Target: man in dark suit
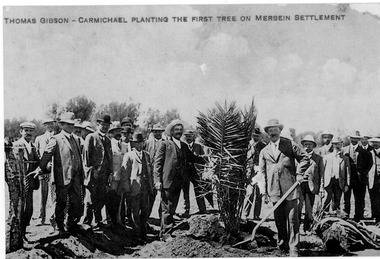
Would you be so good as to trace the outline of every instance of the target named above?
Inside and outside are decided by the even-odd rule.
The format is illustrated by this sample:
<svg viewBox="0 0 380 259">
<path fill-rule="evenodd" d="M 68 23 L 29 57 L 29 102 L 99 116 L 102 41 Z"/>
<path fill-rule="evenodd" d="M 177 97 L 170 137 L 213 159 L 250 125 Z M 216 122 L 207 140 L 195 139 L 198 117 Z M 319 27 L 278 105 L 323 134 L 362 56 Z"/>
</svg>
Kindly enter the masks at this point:
<svg viewBox="0 0 380 259">
<path fill-rule="evenodd" d="M 350 145 L 343 148 L 343 153 L 349 156 L 350 160 L 351 175 L 350 188 L 344 195 L 344 210 L 349 218 L 351 208 L 350 204 L 351 198 L 351 188 L 353 193 L 355 201 L 355 208 L 354 221 L 361 221 L 364 217 L 365 197 L 367 181 L 368 173 L 372 166 L 372 156 L 370 152 L 362 147 L 359 143 L 362 137 L 360 135 L 359 131 L 355 131 L 354 133 L 350 135 Z"/>
<path fill-rule="evenodd" d="M 35 128 L 35 124 L 31 122 L 24 122 L 20 124 L 20 130 L 21 138 L 13 143 L 13 147 L 14 155 L 17 159 L 19 156 L 19 151 L 22 155 L 24 171 L 22 172 L 24 175 L 24 196 L 25 198 L 22 210 L 21 235 L 25 237 L 26 228 L 30 223 L 31 218 L 33 213 L 33 191 L 39 189 L 39 180 L 32 175 L 29 174 L 37 169 L 39 165 L 40 161 L 36 148 L 33 144 L 31 140 L 32 140 Z"/>
<path fill-rule="evenodd" d="M 60 233 L 65 233 L 64 221 L 65 217 L 65 211 L 68 204 L 68 218 L 67 223 L 68 231 L 72 233 L 77 233 L 79 229 L 78 223 L 83 212 L 83 204 L 81 196 L 81 190 L 83 183 L 83 167 L 79 144 L 76 140 L 73 135 L 75 121 L 74 120 L 74 113 L 70 112 L 62 114 L 59 122 L 63 130 L 58 134 L 53 136 L 46 147 L 42 156 L 40 165 L 42 174 L 50 174 L 49 165 L 50 162 L 53 158 L 53 170 L 56 195 L 55 220 Z"/>
<path fill-rule="evenodd" d="M 249 149 L 247 153 L 248 167 L 247 171 L 248 175 L 247 177 L 250 183 L 247 185 L 246 192 L 246 196 L 244 201 L 243 212 L 243 219 L 249 218 L 251 211 L 254 204 L 253 219 L 256 220 L 260 220 L 261 209 L 262 205 L 262 195 L 260 191 L 259 184 L 252 184 L 252 181 L 258 173 L 259 159 L 259 155 L 261 151 L 267 144 L 261 141 L 262 135 L 259 127 L 256 127 L 252 135 L 252 139 L 250 142 Z"/>
<path fill-rule="evenodd" d="M 313 208 L 315 197 L 315 195 L 319 193 L 321 183 L 321 179 L 324 172 L 324 168 L 323 159 L 320 155 L 316 154 L 313 150 L 317 145 L 312 135 L 306 135 L 301 142 L 305 150 L 309 154 L 310 160 L 310 167 L 306 170 L 304 178 L 308 177 L 301 184 L 301 194 L 299 214 L 301 220 L 301 214 L 303 205 L 305 202 L 305 216 L 304 223 L 303 227 L 305 232 L 310 231 L 311 226 L 313 222 Z"/>
<path fill-rule="evenodd" d="M 259 173 L 263 175 L 265 180 L 265 186 L 266 195 L 269 195 L 271 201 L 275 204 L 280 200 L 282 195 L 297 181 L 301 182 L 304 178 L 304 174 L 310 164 L 308 155 L 293 142 L 285 138 L 280 137 L 281 130 L 283 129 L 283 125 L 279 123 L 277 119 L 271 119 L 264 128 L 265 132 L 270 136 L 270 143 L 260 152 L 259 163 Z M 286 253 L 290 252 L 290 256 L 299 256 L 299 244 L 300 240 L 299 231 L 299 217 L 298 210 L 299 206 L 300 190 L 299 185 L 283 202 L 276 210 L 274 214 L 275 223 L 278 231 L 278 244 L 280 249 Z M 298 166 L 296 168 L 296 162 L 298 162 Z"/>
<path fill-rule="evenodd" d="M 162 189 L 161 194 L 161 229 L 160 234 L 162 238 L 166 238 L 168 233 L 174 226 L 174 221 L 173 217 L 174 216 L 181 190 L 182 184 L 185 178 L 187 162 L 194 163 L 203 163 L 203 159 L 197 157 L 191 152 L 186 144 L 180 141 L 184 128 L 184 122 L 178 119 L 173 121 L 166 127 L 165 134 L 171 137 L 171 138 L 162 142 L 161 143 L 154 159 L 154 171 L 153 171 L 155 187 L 158 191 Z"/>
<path fill-rule="evenodd" d="M 111 117 L 108 115 L 104 115 L 97 119 L 97 131 L 88 135 L 85 140 L 84 149 L 84 166 L 85 174 L 84 185 L 86 186 L 85 203 L 85 215 L 83 223 L 87 225 L 91 225 L 93 218 L 93 214 L 95 217 L 95 227 L 100 227 L 102 223 L 101 209 L 106 205 L 107 195 L 109 189 L 109 185 L 112 180 L 113 164 L 113 159 L 111 141 L 106 135 L 110 127 L 111 121 Z"/>
<path fill-rule="evenodd" d="M 200 178 L 195 165 L 192 163 L 188 163 L 186 168 L 187 168 L 186 176 L 183 182 L 182 188 L 185 205 L 185 212 L 181 216 L 187 219 L 190 215 L 190 197 L 189 193 L 190 189 L 190 182 L 193 184 L 194 190 L 196 196 L 196 200 L 200 214 L 206 214 L 206 206 L 205 202 L 204 197 L 207 199 L 211 206 L 213 206 L 213 194 L 210 188 L 203 190 L 200 184 Z M 195 155 L 200 156 L 204 155 L 203 147 L 200 143 L 195 143 L 195 130 L 189 129 L 184 132 L 186 142 L 188 146 L 190 151 L 194 153 Z M 204 196 L 205 190 L 207 192 Z"/>
</svg>

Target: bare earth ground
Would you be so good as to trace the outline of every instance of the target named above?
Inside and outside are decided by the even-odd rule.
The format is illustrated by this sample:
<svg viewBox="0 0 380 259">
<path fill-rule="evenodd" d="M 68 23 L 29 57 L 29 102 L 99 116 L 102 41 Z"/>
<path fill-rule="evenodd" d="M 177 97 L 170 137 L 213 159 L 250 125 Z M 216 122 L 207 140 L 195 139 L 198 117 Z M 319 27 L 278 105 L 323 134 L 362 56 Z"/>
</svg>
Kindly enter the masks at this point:
<svg viewBox="0 0 380 259">
<path fill-rule="evenodd" d="M 268 257 L 286 256 L 275 247 L 276 232 L 271 241 L 267 239 L 258 232 L 257 237 L 257 246 L 250 249 L 233 248 L 229 245 L 221 243 L 218 239 L 223 232 L 217 220 L 218 214 L 209 205 L 208 209 L 210 213 L 206 215 L 195 215 L 198 211 L 193 191 L 191 187 L 191 219 L 178 221 L 179 228 L 172 233 L 176 236 L 163 242 L 153 235 L 149 235 L 147 243 L 133 237 L 132 228 L 118 229 L 106 227 L 96 231 L 87 230 L 73 236 L 60 236 L 51 234 L 53 228 L 49 225 L 38 225 L 38 220 L 40 200 L 40 190 L 34 192 L 34 212 L 31 224 L 27 229 L 27 237 L 30 242 L 25 244 L 25 248 L 5 255 L 9 258 L 15 259 L 24 258 L 119 258 L 140 257 L 144 258 L 155 257 Z M 301 231 L 301 256 L 333 256 L 324 251 L 322 240 L 314 234 L 307 235 Z M 157 197 L 153 211 L 149 221 L 155 231 L 159 231 L 158 208 L 159 201 Z M 372 249 L 346 254 L 346 256 L 374 256 L 379 255 L 380 251 Z M 277 231 L 273 219 L 273 214 L 263 225 L 262 231 Z M 366 199 L 365 217 L 371 217 L 368 193 Z M 264 204 L 261 217 L 265 216 L 271 208 L 271 204 Z M 177 212 L 183 214 L 183 199 L 181 195 Z M 372 231 L 380 235 L 379 229 L 374 226 L 368 226 Z M 247 236 L 252 229 L 253 225 L 246 226 Z M 5 201 L 9 200 L 7 187 Z M 6 216 L 8 211 L 8 203 L 6 203 Z M 354 208 L 352 208 L 351 216 L 352 218 Z M 272 242 L 272 246 L 268 243 Z"/>
</svg>

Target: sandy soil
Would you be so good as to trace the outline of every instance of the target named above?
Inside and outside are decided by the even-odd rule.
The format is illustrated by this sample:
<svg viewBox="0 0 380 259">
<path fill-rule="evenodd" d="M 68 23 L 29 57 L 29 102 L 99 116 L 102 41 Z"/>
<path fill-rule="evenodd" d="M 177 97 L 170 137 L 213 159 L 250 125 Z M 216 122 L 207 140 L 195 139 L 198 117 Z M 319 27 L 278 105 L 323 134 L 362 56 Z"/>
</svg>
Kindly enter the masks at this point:
<svg viewBox="0 0 380 259">
<path fill-rule="evenodd" d="M 29 241 L 23 249 L 7 254 L 7 258 L 118 258 L 141 257 L 145 258 L 158 257 L 258 257 L 270 257 L 285 256 L 276 247 L 276 231 L 273 216 L 270 216 L 256 236 L 256 241 L 253 246 L 240 248 L 233 248 L 228 244 L 221 245 L 223 230 L 222 224 L 218 219 L 218 214 L 208 205 L 209 215 L 197 215 L 198 210 L 195 202 L 193 190 L 191 188 L 191 218 L 177 222 L 182 223 L 180 227 L 172 233 L 176 236 L 161 242 L 155 235 L 150 235 L 147 242 L 134 238 L 132 229 L 128 227 L 124 229 L 108 227 L 104 227 L 96 231 L 84 230 L 74 236 L 67 236 L 51 235 L 53 228 L 49 225 L 40 225 L 38 220 L 40 199 L 39 191 L 35 191 L 34 198 L 35 208 L 31 225 L 27 229 L 27 237 Z M 301 231 L 301 256 L 329 256 L 333 255 L 325 252 L 322 240 L 314 234 L 307 235 Z M 150 224 L 157 233 L 159 229 L 158 210 L 158 198 L 149 221 Z M 379 255 L 379 250 L 365 249 L 367 250 L 346 254 L 346 255 L 369 256 Z M 247 222 L 250 224 L 242 225 L 242 230 L 246 231 L 245 235 L 249 235 L 255 222 Z M 365 217 L 370 217 L 370 212 L 369 198 L 367 194 L 366 201 Z M 261 216 L 262 218 L 270 209 L 272 204 L 264 204 Z M 181 195 L 177 213 L 184 213 L 183 200 Z M 379 229 L 373 226 L 369 226 L 374 232 L 380 235 Z M 6 189 L 6 201 L 8 198 L 8 193 Z M 8 204 L 6 204 L 6 213 L 8 210 Z"/>
</svg>

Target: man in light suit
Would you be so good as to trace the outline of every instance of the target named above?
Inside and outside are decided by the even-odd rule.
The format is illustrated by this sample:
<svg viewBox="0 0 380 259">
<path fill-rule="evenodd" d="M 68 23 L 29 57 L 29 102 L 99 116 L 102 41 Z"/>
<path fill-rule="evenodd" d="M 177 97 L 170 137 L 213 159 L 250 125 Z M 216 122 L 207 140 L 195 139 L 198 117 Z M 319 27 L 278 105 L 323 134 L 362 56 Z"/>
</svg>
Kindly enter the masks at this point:
<svg viewBox="0 0 380 259">
<path fill-rule="evenodd" d="M 150 157 L 151 174 L 153 171 L 154 158 L 157 151 L 161 142 L 165 140 L 162 138 L 162 134 L 165 129 L 159 124 L 155 124 L 152 128 L 151 132 L 152 130 L 153 137 L 146 140 L 145 145 L 145 150 L 149 153 Z M 149 215 L 151 214 L 154 204 L 155 199 L 154 198 L 157 194 L 157 190 L 154 188 L 152 196 L 153 196 L 153 199 L 150 199 L 151 203 L 149 207 Z"/>
<path fill-rule="evenodd" d="M 271 201 L 275 204 L 280 200 L 282 195 L 297 181 L 300 182 L 304 179 L 304 174 L 310 164 L 308 155 L 292 141 L 282 137 L 280 139 L 280 133 L 284 126 L 275 119 L 271 119 L 264 128 L 265 132 L 270 136 L 270 142 L 266 147 L 261 150 L 259 160 L 259 173 L 264 175 L 266 195 L 269 195 Z M 299 244 L 300 240 L 299 231 L 299 217 L 298 210 L 299 206 L 300 190 L 299 185 L 274 212 L 274 217 L 278 233 L 278 244 L 280 249 L 286 253 L 290 252 L 290 256 L 298 256 L 299 252 Z M 296 161 L 299 163 L 296 168 Z"/>
<path fill-rule="evenodd" d="M 42 122 L 46 129 L 45 133 L 41 135 L 36 137 L 35 141 L 35 145 L 40 159 L 41 158 L 46 147 L 50 139 L 54 134 L 55 119 L 46 119 Z M 49 191 L 52 187 L 50 180 L 51 174 L 39 175 L 41 194 L 41 199 L 40 212 L 39 219 L 41 220 L 41 224 L 44 225 L 46 218 L 46 207 L 48 195 Z M 53 205 L 55 202 L 55 197 L 52 197 Z M 48 166 L 51 170 L 51 160 Z M 51 194 L 56 191 L 51 190 Z M 54 196 L 56 195 L 51 195 Z"/>
<path fill-rule="evenodd" d="M 349 218 L 351 208 L 350 204 L 351 200 L 351 188 L 353 193 L 355 201 L 355 209 L 354 220 L 359 221 L 364 218 L 365 197 L 367 181 L 368 173 L 372 166 L 372 157 L 369 151 L 363 148 L 360 144 L 361 137 L 359 131 L 355 131 L 354 133 L 350 135 L 350 140 L 351 144 L 343 148 L 343 153 L 350 158 L 350 164 L 351 182 L 350 188 L 344 195 L 344 210 Z"/>
<path fill-rule="evenodd" d="M 324 166 L 322 157 L 318 155 L 313 151 L 317 145 L 312 135 L 307 135 L 302 139 L 301 143 L 308 154 L 310 158 L 310 167 L 306 170 L 304 178 L 307 177 L 301 184 L 301 196 L 299 214 L 300 212 L 300 219 L 303 205 L 305 202 L 305 216 L 304 223 L 303 227 L 305 232 L 310 231 L 311 226 L 313 222 L 313 208 L 315 197 L 315 195 L 319 193 L 321 183 L 321 179 L 324 172 Z"/>
<path fill-rule="evenodd" d="M 338 137 L 334 137 L 332 140 L 333 148 L 334 148 L 333 152 L 323 157 L 324 165 L 325 170 L 322 179 L 322 185 L 324 189 L 327 194 L 323 206 L 323 210 L 325 211 L 329 210 L 331 201 L 332 203 L 332 209 L 334 214 L 340 214 L 340 203 L 341 197 L 343 192 L 348 192 L 351 180 L 350 178 L 351 172 L 350 164 L 348 156 L 343 153 L 342 149 L 342 145 L 343 141 Z"/>
<path fill-rule="evenodd" d="M 371 205 L 371 210 L 372 218 L 374 218 L 376 224 L 380 224 L 380 205 L 379 207 L 380 201 L 380 138 L 372 138 L 368 140 L 372 143 L 372 148 L 370 152 L 372 156 L 373 163 L 371 168 L 368 174 L 368 188 L 370 197 Z"/>
<path fill-rule="evenodd" d="M 103 224 L 102 221 L 101 209 L 105 206 L 107 199 L 107 194 L 109 189 L 109 185 L 112 179 L 113 165 L 113 160 L 111 142 L 109 138 L 106 135 L 110 127 L 111 121 L 111 117 L 108 115 L 103 115 L 97 119 L 97 131 L 88 135 L 85 140 L 84 149 L 83 151 L 85 176 L 84 183 L 86 187 L 85 202 L 85 214 L 83 223 L 90 226 L 95 215 L 95 227 L 99 227 Z"/>
<path fill-rule="evenodd" d="M 184 130 L 184 122 L 179 119 L 174 120 L 166 127 L 165 134 L 171 137 L 171 138 L 162 142 L 161 143 L 154 159 L 154 171 L 153 171 L 155 187 L 157 190 L 161 190 L 161 209 L 162 213 L 161 218 L 161 228 L 160 235 L 163 239 L 167 238 L 169 233 L 174 226 L 174 221 L 173 217 L 177 206 L 182 184 L 185 178 L 187 162 L 194 163 L 204 163 L 203 159 L 195 156 L 189 149 L 187 145 L 180 140 Z"/>
<path fill-rule="evenodd" d="M 328 154 L 333 152 L 333 147 L 331 141 L 334 135 L 330 132 L 328 131 L 324 131 L 321 135 L 323 145 L 320 148 L 316 149 L 316 153 L 322 157 Z"/>
<path fill-rule="evenodd" d="M 20 172 L 24 174 L 24 198 L 25 198 L 22 210 L 21 234 L 24 239 L 25 237 L 26 228 L 30 223 L 33 212 L 33 191 L 39 189 L 39 180 L 29 173 L 31 173 L 39 167 L 40 161 L 36 148 L 31 141 L 33 137 L 34 132 L 36 125 L 31 122 L 24 122 L 20 124 L 20 130 L 21 138 L 13 143 L 13 147 L 14 155 L 18 159 L 20 151 L 23 156 L 23 162 L 24 172 Z"/>
<path fill-rule="evenodd" d="M 144 142 L 143 136 L 141 132 L 135 132 L 132 139 L 133 150 L 124 155 L 122 166 L 122 178 L 120 184 L 122 189 L 131 196 L 131 206 L 133 218 L 133 226 L 136 236 L 143 239 L 146 239 L 146 235 L 148 224 L 147 222 L 150 214 L 150 204 L 152 203 L 151 199 L 154 199 L 153 192 L 153 176 L 151 170 L 149 153 L 143 150 Z"/>
<path fill-rule="evenodd" d="M 68 204 L 68 221 L 67 225 L 69 233 L 78 233 L 79 229 L 78 223 L 83 213 L 83 203 L 81 197 L 81 188 L 83 184 L 83 169 L 82 158 L 80 152 L 80 148 L 78 143 L 73 136 L 74 126 L 74 113 L 70 112 L 62 114 L 59 122 L 63 130 L 58 134 L 53 136 L 45 149 L 41 159 L 41 174 L 47 174 L 51 173 L 48 167 L 49 162 L 53 159 L 53 165 L 54 183 L 56 187 L 56 196 L 55 219 L 58 229 L 60 233 L 65 233 L 65 228 L 64 223 L 65 211 Z"/>
</svg>

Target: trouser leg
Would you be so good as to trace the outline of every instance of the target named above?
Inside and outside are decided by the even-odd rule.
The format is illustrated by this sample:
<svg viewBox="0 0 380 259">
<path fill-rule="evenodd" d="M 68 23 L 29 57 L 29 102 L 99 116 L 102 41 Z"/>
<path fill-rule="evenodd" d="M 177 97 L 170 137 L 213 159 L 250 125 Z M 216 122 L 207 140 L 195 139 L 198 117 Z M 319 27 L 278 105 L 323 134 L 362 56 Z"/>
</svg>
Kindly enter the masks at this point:
<svg viewBox="0 0 380 259">
<path fill-rule="evenodd" d="M 64 230 L 64 223 L 65 211 L 64 213 L 67 204 L 68 186 L 56 186 L 56 203 L 55 216 L 55 220 L 59 230 L 62 231 Z"/>
<path fill-rule="evenodd" d="M 185 213 L 189 213 L 190 209 L 190 199 L 189 195 L 190 185 L 190 181 L 187 179 L 183 181 L 182 184 L 183 195 L 185 208 Z"/>
<path fill-rule="evenodd" d="M 287 220 L 286 205 L 286 201 L 284 201 L 274 212 L 274 217 L 276 226 L 278 233 L 278 244 L 280 249 L 286 251 L 290 250 L 289 249 L 288 237 L 287 232 Z M 277 204 L 273 203 L 273 206 Z"/>
<path fill-rule="evenodd" d="M 46 206 L 48 197 L 49 189 L 49 183 L 50 175 L 49 174 L 42 176 L 40 179 L 41 198 L 40 213 L 39 218 L 41 219 L 41 223 L 44 223 L 46 219 Z"/>
<path fill-rule="evenodd" d="M 179 198 L 181 189 L 181 184 L 175 184 L 173 183 L 171 187 L 167 189 L 163 189 L 161 193 L 162 194 L 161 205 L 161 213 L 162 211 L 161 218 L 162 216 L 161 223 L 161 234 L 163 234 L 170 230 L 174 225 L 174 221 L 173 216 L 175 213 Z"/>
<path fill-rule="evenodd" d="M 194 178 L 191 182 L 193 183 L 195 195 L 196 196 L 196 200 L 198 207 L 199 211 L 201 214 L 205 214 L 206 213 L 206 209 L 205 198 L 204 198 L 202 190 L 200 186 L 199 187 L 199 182 L 195 179 Z"/>
</svg>

